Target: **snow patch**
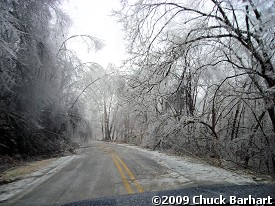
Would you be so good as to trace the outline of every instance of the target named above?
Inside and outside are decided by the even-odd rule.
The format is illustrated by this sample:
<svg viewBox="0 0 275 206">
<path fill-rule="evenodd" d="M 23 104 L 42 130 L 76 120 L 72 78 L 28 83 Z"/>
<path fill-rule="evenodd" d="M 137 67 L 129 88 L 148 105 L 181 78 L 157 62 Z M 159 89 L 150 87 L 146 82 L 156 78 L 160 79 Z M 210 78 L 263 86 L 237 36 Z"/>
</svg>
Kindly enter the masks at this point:
<svg viewBox="0 0 275 206">
<path fill-rule="evenodd" d="M 16 195 L 18 195 L 25 190 L 24 194 L 27 193 L 33 189 L 44 181 L 49 178 L 54 174 L 61 169 L 71 161 L 78 156 L 76 155 L 73 156 L 67 156 L 59 158 L 51 163 L 47 166 L 42 169 L 27 175 L 22 179 L 17 181 L 6 184 L 0 186 L 0 203 L 6 201 L 10 199 Z"/>
<path fill-rule="evenodd" d="M 252 177 L 245 175 L 240 175 L 222 168 L 217 167 L 209 165 L 205 163 L 196 163 L 189 159 L 184 158 L 179 156 L 170 156 L 166 154 L 162 153 L 158 151 L 152 151 L 137 147 L 137 146 L 128 145 L 122 144 L 118 144 L 120 145 L 132 148 L 143 152 L 148 154 L 148 157 L 158 162 L 158 163 L 172 171 L 172 174 L 177 174 L 179 181 L 186 182 L 190 181 L 196 183 L 205 182 L 209 182 L 219 184 L 224 184 L 226 183 L 242 185 L 247 184 L 256 184 Z"/>
</svg>

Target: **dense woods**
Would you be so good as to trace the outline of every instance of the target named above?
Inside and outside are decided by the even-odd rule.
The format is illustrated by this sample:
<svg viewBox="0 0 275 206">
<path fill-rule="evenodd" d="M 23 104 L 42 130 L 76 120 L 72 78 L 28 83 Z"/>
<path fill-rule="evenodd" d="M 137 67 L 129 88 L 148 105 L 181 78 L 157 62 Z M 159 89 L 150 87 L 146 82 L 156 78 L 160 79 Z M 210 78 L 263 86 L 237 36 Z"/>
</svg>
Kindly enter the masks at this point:
<svg viewBox="0 0 275 206">
<path fill-rule="evenodd" d="M 233 164 L 237 167 L 252 169 L 266 173 L 275 174 L 275 70 L 274 66 L 275 4 L 274 0 L 202 0 L 182 1 L 142 0 L 135 2 L 122 1 L 122 9 L 113 13 L 123 26 L 127 43 L 128 57 L 121 68 L 111 64 L 105 69 L 92 61 L 83 63 L 66 45 L 73 38 L 78 38 L 86 44 L 89 49 L 99 50 L 103 45 L 101 41 L 88 35 L 67 36 L 70 19 L 59 8 L 60 2 L 49 0 L 25 1 L 9 0 L 0 3 L 0 41 L 0 85 L 0 110 L 0 154 L 16 154 L 39 155 L 59 152 L 70 148 L 73 142 L 98 139 L 128 142 L 154 149 L 168 150 L 180 154 L 211 158 L 218 161 L 220 165 Z"/>
<path fill-rule="evenodd" d="M 133 4 L 125 1 L 122 10 L 115 13 L 124 27 L 128 43 L 128 51 L 131 55 L 124 65 L 133 72 L 124 78 L 123 89 L 120 89 L 119 104 L 119 113 L 124 118 L 119 118 L 117 124 L 118 135 L 113 137 L 150 147 L 154 149 L 165 149 L 184 154 L 216 158 L 223 164 L 230 162 L 242 167 L 271 173 L 275 172 L 275 110 L 274 35 L 274 26 L 275 20 L 274 1 L 260 1 L 254 0 L 234 1 L 224 0 L 194 1 L 151 1 L 143 0 Z"/>
<path fill-rule="evenodd" d="M 0 153 L 11 155 L 18 154 L 23 156 L 38 155 L 48 155 L 62 152 L 73 147 L 72 139 L 73 133 L 81 133 L 88 136 L 90 130 L 83 117 L 81 119 L 81 110 L 77 105 L 73 105 L 78 93 L 82 88 L 83 80 L 83 65 L 73 52 L 66 49 L 66 43 L 72 38 L 79 38 L 86 41 L 90 47 L 96 49 L 100 47 L 100 42 L 89 36 L 81 36 L 67 37 L 68 28 L 71 23 L 69 18 L 60 9 L 60 1 L 40 0 L 36 1 L 30 0 L 19 1 L 15 0 L 8 0 L 0 3 L 0 79 L 0 111 Z"/>
</svg>

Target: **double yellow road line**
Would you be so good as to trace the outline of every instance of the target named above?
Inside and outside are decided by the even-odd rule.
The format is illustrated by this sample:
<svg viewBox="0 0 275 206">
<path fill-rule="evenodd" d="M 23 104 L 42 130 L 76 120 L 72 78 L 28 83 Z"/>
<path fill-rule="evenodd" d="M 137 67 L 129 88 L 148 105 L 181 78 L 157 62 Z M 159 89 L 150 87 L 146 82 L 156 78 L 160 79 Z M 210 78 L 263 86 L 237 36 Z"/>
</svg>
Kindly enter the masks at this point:
<svg viewBox="0 0 275 206">
<path fill-rule="evenodd" d="M 130 179 L 134 184 L 137 189 L 138 192 L 144 192 L 144 190 L 138 182 L 133 174 L 127 166 L 121 159 L 120 157 L 113 152 L 112 151 L 111 155 L 114 162 L 116 166 L 117 167 L 122 179 L 123 183 L 128 194 L 133 194 L 134 192 L 122 168 L 123 166 L 124 169 L 130 178 Z M 121 164 L 122 166 L 121 168 Z"/>
</svg>

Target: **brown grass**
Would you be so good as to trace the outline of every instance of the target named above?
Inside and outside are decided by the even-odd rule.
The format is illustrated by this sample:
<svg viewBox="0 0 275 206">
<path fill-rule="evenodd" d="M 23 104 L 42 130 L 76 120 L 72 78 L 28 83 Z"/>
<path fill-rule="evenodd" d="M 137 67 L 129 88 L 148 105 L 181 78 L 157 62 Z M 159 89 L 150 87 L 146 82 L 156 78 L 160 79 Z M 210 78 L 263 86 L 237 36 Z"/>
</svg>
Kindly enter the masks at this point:
<svg viewBox="0 0 275 206">
<path fill-rule="evenodd" d="M 53 158 L 44 160 L 38 161 L 36 161 L 28 163 L 26 163 L 26 165 L 16 167 L 6 171 L 1 174 L 0 175 L 0 184 L 3 184 L 15 181 L 15 180 L 22 179 L 27 175 L 34 172 L 39 170 L 45 167 L 55 160 L 57 158 Z"/>
</svg>

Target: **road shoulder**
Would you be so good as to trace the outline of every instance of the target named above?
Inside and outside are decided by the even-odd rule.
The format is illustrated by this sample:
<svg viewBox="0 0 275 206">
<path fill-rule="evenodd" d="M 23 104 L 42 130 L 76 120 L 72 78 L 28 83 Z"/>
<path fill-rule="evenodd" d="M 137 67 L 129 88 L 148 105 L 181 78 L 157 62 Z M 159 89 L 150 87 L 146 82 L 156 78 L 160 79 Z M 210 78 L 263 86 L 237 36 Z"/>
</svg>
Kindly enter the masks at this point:
<svg viewBox="0 0 275 206">
<path fill-rule="evenodd" d="M 7 183 L 0 185 L 0 203 L 8 201 L 12 199 L 13 201 L 23 196 L 34 189 L 36 187 L 49 178 L 54 174 L 61 169 L 70 162 L 78 156 L 76 154 L 71 156 L 66 156 L 57 158 L 53 158 L 39 161 L 31 162 L 23 166 L 16 167 L 5 172 L 1 175 L 1 179 L 2 183 Z"/>
<path fill-rule="evenodd" d="M 173 172 L 181 177 L 191 180 L 198 183 L 211 181 L 211 183 L 222 184 L 226 183 L 231 184 L 243 185 L 246 184 L 274 184 L 275 182 L 271 176 L 258 174 L 257 173 L 240 170 L 231 170 L 213 165 L 210 164 L 197 158 L 179 156 L 162 151 L 151 150 L 133 145 L 122 143 L 112 143 L 122 146 L 138 150 L 149 155 L 146 155 L 153 160 L 164 166 Z"/>
</svg>

